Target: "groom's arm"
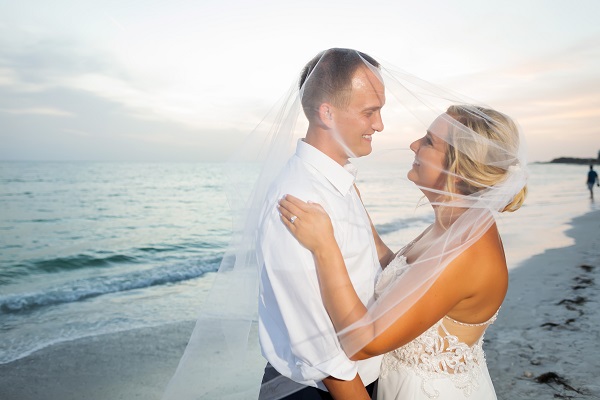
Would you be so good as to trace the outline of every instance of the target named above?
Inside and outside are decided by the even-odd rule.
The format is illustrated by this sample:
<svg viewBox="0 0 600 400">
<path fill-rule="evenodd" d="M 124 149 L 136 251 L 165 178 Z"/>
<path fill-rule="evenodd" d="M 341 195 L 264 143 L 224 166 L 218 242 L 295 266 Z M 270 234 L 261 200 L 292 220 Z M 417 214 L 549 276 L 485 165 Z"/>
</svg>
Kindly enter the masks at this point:
<svg viewBox="0 0 600 400">
<path fill-rule="evenodd" d="M 276 364 L 269 357 L 278 358 L 282 355 L 290 365 L 289 377 L 300 382 L 322 381 L 325 386 L 330 382 L 333 392 L 341 390 L 346 385 L 356 395 L 355 386 L 358 369 L 356 363 L 349 359 L 341 347 L 335 330 L 322 302 L 313 254 L 296 240 L 281 221 L 273 200 L 272 210 L 259 230 L 259 239 L 263 269 L 261 273 L 262 290 L 260 299 L 261 303 L 264 329 L 261 331 L 264 355 L 271 364 Z M 272 343 L 271 350 L 265 351 L 264 343 Z M 289 348 L 277 356 L 277 349 Z M 334 398 L 344 399 L 346 391 Z"/>
<path fill-rule="evenodd" d="M 369 219 L 374 240 L 376 247 L 380 265 L 384 268 L 392 261 L 395 255 L 387 245 L 382 240 L 372 222 L 370 217 L 368 213 L 367 214 Z"/>
<path fill-rule="evenodd" d="M 394 254 L 391 250 L 383 241 L 379 235 L 372 221 L 368 212 L 365 206 L 365 211 L 369 220 L 379 260 L 381 267 L 385 268 L 394 257 Z M 354 187 L 362 203 L 362 198 L 360 192 L 358 188 L 355 183 Z M 364 208 L 364 202 L 363 205 Z"/>
<path fill-rule="evenodd" d="M 333 399 L 338 400 L 344 400 L 348 399 L 353 400 L 372 400 L 368 393 L 360 376 L 357 374 L 353 380 L 349 381 L 341 380 L 330 376 L 323 379 L 323 382 Z"/>
</svg>

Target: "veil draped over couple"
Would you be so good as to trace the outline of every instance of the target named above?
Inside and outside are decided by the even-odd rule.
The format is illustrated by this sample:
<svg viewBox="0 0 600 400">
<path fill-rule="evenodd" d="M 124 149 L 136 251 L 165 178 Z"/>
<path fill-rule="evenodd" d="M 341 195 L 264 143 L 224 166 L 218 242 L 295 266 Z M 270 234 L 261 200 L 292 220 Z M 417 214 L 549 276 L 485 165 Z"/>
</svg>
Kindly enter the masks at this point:
<svg viewBox="0 0 600 400">
<path fill-rule="evenodd" d="M 375 60 L 368 55 L 352 49 L 328 49 L 309 61 L 288 93 L 253 132 L 229 164 L 229 199 L 234 215 L 233 237 L 185 352 L 163 398 L 181 399 L 496 399 L 482 347 L 484 332 L 495 320 L 507 291 L 508 275 L 503 246 L 495 221 L 500 213 L 516 211 L 525 199 L 527 174 L 523 139 L 515 122 L 506 115 Z M 399 135 L 410 137 L 414 160 L 404 181 L 421 191 L 432 210 L 434 222 L 402 249 L 390 249 L 380 237 L 365 208 L 355 182 L 357 170 L 351 159 L 370 155 L 373 141 Z"/>
</svg>

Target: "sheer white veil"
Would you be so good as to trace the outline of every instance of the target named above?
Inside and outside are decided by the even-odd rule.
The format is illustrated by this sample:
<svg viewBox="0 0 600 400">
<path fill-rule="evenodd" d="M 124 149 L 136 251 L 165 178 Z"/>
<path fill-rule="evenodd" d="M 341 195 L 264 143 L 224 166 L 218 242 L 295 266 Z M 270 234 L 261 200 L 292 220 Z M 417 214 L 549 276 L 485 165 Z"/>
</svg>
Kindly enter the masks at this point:
<svg viewBox="0 0 600 400">
<path fill-rule="evenodd" d="M 380 134 L 383 143 L 392 143 L 394 136 L 406 135 L 414 140 L 428 132 L 448 143 L 449 162 L 440 170 L 448 183 L 438 187 L 421 187 L 446 223 L 445 232 L 432 238 L 427 251 L 412 261 L 410 269 L 371 304 L 365 317 L 340 332 L 339 338 L 347 354 L 352 355 L 384 330 L 414 304 L 452 260 L 477 240 L 493 223 L 498 212 L 515 210 L 520 205 L 527 177 L 524 143 L 517 125 L 505 115 L 450 91 L 419 79 L 394 67 L 374 60 L 363 53 L 347 50 L 351 56 L 360 58 L 366 68 L 385 85 L 386 102 L 381 114 L 386 129 Z M 308 124 L 306 114 L 312 111 L 303 100 L 305 89 L 312 84 L 326 93 L 328 89 L 320 80 L 332 67 L 326 60 L 330 50 L 320 53 L 313 61 L 313 68 L 305 69 L 303 86 L 295 82 L 234 155 L 228 164 L 228 195 L 234 222 L 231 243 L 224 257 L 210 293 L 201 308 L 195 328 L 180 363 L 163 396 L 164 400 L 207 399 L 257 399 L 266 360 L 261 357 L 257 331 L 259 278 L 261 260 L 256 258 L 256 233 L 266 193 L 271 183 L 294 152 L 297 141 L 306 135 Z M 270 398 L 280 398 L 301 388 L 282 379 L 270 382 Z M 336 136 L 350 158 L 355 156 L 334 128 L 331 133 Z"/>
</svg>

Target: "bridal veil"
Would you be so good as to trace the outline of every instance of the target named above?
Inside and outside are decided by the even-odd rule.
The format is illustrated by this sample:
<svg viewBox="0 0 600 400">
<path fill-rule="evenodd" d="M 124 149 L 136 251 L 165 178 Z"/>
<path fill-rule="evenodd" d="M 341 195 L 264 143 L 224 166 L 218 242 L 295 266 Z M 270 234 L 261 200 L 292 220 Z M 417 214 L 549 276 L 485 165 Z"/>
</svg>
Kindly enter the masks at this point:
<svg viewBox="0 0 600 400">
<path fill-rule="evenodd" d="M 369 306 L 365 317 L 337 334 L 347 354 L 352 355 L 388 327 L 425 292 L 449 263 L 479 238 L 493 223 L 498 213 L 518 208 L 522 199 L 527 177 L 524 143 L 518 126 L 503 114 L 448 90 L 425 81 L 357 51 L 344 49 L 346 56 L 358 58 L 385 85 L 386 103 L 382 110 L 384 130 L 373 139 L 392 144 L 394 137 L 407 136 L 412 141 L 428 132 L 446 141 L 455 159 L 465 155 L 469 165 L 450 163 L 442 171 L 448 182 L 444 189 L 420 188 L 432 193 L 432 205 L 441 207 L 447 218 L 447 230 L 428 244 L 428 248 L 386 292 Z M 310 69 L 306 70 L 304 83 L 294 82 L 278 103 L 242 144 L 227 165 L 228 195 L 234 221 L 231 243 L 224 256 L 209 295 L 201 307 L 195 328 L 175 374 L 169 383 L 163 400 L 210 399 L 257 399 L 266 361 L 261 357 L 257 329 L 260 261 L 256 255 L 256 232 L 265 196 L 270 184 L 295 150 L 296 142 L 306 134 L 308 123 L 305 113 L 312 111 L 302 100 L 307 86 L 317 87 L 326 93 L 329 88 L 320 81 L 331 69 L 329 58 L 336 48 L 319 53 Z M 277 386 L 272 398 L 280 398 L 300 388 L 282 381 L 269 383 Z M 480 135 L 473 123 L 484 126 L 488 135 Z"/>
</svg>

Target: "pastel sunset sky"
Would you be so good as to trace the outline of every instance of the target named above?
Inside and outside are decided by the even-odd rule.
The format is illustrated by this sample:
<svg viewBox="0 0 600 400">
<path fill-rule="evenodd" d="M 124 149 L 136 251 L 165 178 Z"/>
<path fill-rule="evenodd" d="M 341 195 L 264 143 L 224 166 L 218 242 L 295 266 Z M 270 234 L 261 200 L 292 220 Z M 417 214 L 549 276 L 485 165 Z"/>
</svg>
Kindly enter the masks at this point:
<svg viewBox="0 0 600 400">
<path fill-rule="evenodd" d="M 0 160 L 216 161 L 224 159 L 295 80 L 304 63 L 321 50 L 332 47 L 356 48 L 419 76 L 489 104 L 517 119 L 527 136 L 529 159 L 536 162 L 560 156 L 596 157 L 600 144 L 600 4 L 597 0 L 418 1 L 361 1 L 283 0 L 164 1 L 0 0 Z M 407 146 L 413 138 L 406 138 L 399 146 Z"/>
</svg>

